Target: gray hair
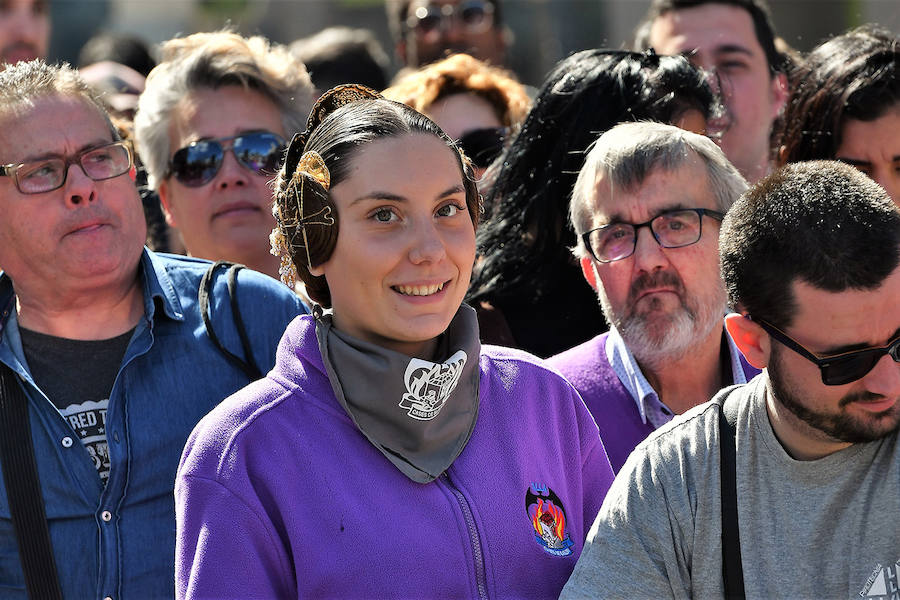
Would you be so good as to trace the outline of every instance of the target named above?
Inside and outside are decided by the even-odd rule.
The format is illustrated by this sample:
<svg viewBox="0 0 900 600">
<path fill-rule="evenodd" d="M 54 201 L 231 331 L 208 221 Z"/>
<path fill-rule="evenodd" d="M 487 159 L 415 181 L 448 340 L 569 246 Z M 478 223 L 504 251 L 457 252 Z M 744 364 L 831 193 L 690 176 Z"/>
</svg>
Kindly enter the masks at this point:
<svg viewBox="0 0 900 600">
<path fill-rule="evenodd" d="M 307 116 L 313 102 L 313 86 L 303 64 L 292 56 L 284 46 L 271 44 L 261 36 L 245 38 L 233 32 L 220 31 L 209 33 L 199 33 L 165 42 L 161 48 L 162 61 L 148 76 L 145 89 L 140 98 L 134 124 L 136 141 L 141 158 L 148 172 L 148 187 L 157 189 L 166 172 L 170 153 L 169 128 L 175 107 L 187 95 L 199 89 L 236 85 L 259 92 L 271 100 L 280 110 L 284 130 L 288 136 L 304 129 Z"/>
<path fill-rule="evenodd" d="M 607 131 L 594 143 L 577 178 L 569 208 L 569 219 L 577 235 L 576 247 L 572 249 L 578 259 L 588 255 L 579 234 L 591 228 L 592 207 L 599 178 L 608 178 L 610 186 L 626 192 L 636 189 L 656 168 L 671 172 L 684 164 L 693 153 L 702 159 L 706 167 L 709 184 L 719 210 L 725 213 L 748 187 L 748 183 L 714 142 L 707 137 L 666 124 L 651 122 L 622 123 Z"/>
<path fill-rule="evenodd" d="M 118 131 L 111 121 L 105 105 L 96 91 L 68 63 L 48 64 L 41 59 L 7 65 L 0 72 L 0 115 L 26 110 L 34 106 L 36 99 L 54 96 L 79 98 L 86 104 L 95 108 L 108 126 L 114 140 L 121 139 Z"/>
</svg>

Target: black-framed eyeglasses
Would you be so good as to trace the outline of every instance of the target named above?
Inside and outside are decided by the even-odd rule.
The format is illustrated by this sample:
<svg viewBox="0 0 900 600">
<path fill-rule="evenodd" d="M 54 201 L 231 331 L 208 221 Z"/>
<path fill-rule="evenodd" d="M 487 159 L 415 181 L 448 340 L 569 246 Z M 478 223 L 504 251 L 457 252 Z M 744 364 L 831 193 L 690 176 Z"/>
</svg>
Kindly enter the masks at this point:
<svg viewBox="0 0 900 600">
<path fill-rule="evenodd" d="M 421 35 L 427 35 L 448 27 L 451 19 L 456 19 L 467 33 L 481 33 L 487 31 L 494 23 L 494 4 L 485 0 L 465 0 L 457 4 L 442 4 L 430 3 L 416 8 L 406 21 L 407 30 L 416 32 Z"/>
<path fill-rule="evenodd" d="M 484 128 L 467 131 L 457 140 L 457 144 L 470 159 L 475 166 L 481 168 L 487 168 L 500 153 L 503 149 L 504 142 L 509 130 L 503 126 L 498 128 Z"/>
<path fill-rule="evenodd" d="M 279 168 L 285 146 L 285 140 L 273 132 L 261 131 L 220 138 L 195 141 L 176 151 L 170 160 L 166 177 L 173 176 L 182 184 L 189 187 L 200 187 L 212 181 L 220 170 L 224 160 L 225 152 L 231 150 L 240 165 L 260 175 L 274 175 Z"/>
<path fill-rule="evenodd" d="M 900 362 L 900 337 L 896 338 L 886 346 L 878 348 L 868 348 L 829 355 L 820 355 L 813 353 L 776 327 L 764 320 L 751 317 L 751 320 L 757 323 L 774 339 L 802 356 L 817 365 L 820 370 L 823 384 L 831 386 L 842 385 L 850 383 L 863 377 L 872 370 L 883 355 L 887 354 L 896 362 Z"/>
<path fill-rule="evenodd" d="M 133 165 L 133 153 L 130 143 L 126 141 L 119 141 L 85 150 L 73 156 L 56 156 L 28 162 L 0 165 L 0 176 L 8 176 L 12 178 L 18 191 L 24 194 L 35 194 L 48 192 L 62 187 L 66 181 L 69 166 L 76 163 L 86 176 L 95 181 L 100 181 L 121 175 L 129 171 Z"/>
<path fill-rule="evenodd" d="M 719 221 L 724 218 L 724 214 L 718 211 L 699 208 L 664 211 L 648 221 L 634 224 L 621 222 L 611 223 L 586 232 L 581 235 L 583 242 L 595 260 L 602 263 L 607 263 L 627 258 L 633 254 L 636 248 L 638 230 L 643 227 L 648 227 L 657 243 L 664 248 L 676 248 L 691 245 L 699 241 L 702 235 L 702 217 L 707 216 Z"/>
</svg>

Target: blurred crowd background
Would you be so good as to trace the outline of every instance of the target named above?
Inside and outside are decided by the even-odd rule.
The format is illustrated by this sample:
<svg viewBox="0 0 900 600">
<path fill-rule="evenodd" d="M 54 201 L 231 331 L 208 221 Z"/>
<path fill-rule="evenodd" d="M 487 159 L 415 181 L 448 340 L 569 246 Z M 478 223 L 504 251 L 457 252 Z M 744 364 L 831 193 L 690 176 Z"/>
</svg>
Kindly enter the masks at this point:
<svg viewBox="0 0 900 600">
<path fill-rule="evenodd" d="M 49 4 L 53 29 L 49 55 L 51 59 L 60 59 L 75 63 L 80 49 L 91 36 L 103 30 L 133 34 L 152 44 L 197 31 L 216 30 L 227 24 L 243 35 L 261 34 L 276 42 L 288 44 L 297 39 L 312 35 L 325 28 L 338 25 L 372 30 L 390 58 L 393 72 L 399 68 L 394 52 L 383 0 L 51 0 Z M 576 51 L 599 47 L 619 47 L 629 42 L 635 26 L 647 10 L 650 0 L 504 0 L 504 20 L 512 37 L 507 63 L 525 84 L 536 86 L 558 60 Z M 778 33 L 788 44 L 801 51 L 808 51 L 824 39 L 865 23 L 876 23 L 892 31 L 900 31 L 900 0 L 772 0 L 770 4 Z"/>
</svg>

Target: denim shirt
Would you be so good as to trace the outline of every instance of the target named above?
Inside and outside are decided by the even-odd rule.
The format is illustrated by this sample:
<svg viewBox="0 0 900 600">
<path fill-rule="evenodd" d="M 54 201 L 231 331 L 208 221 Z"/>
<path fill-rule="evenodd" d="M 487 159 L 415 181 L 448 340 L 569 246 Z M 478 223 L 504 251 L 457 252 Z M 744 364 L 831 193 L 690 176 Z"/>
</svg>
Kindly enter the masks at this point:
<svg viewBox="0 0 900 600">
<path fill-rule="evenodd" d="M 247 376 L 229 362 L 208 337 L 199 311 L 198 294 L 200 281 L 210 262 L 155 253 L 144 249 L 139 268 L 145 311 L 131 338 L 110 395 L 106 424 L 111 471 L 105 488 L 83 444 L 49 399 L 37 388 L 25 364 L 15 313 L 15 298 L 11 279 L 0 273 L 0 359 L 17 373 L 28 398 L 31 432 L 54 554 L 63 594 L 67 598 L 162 598 L 174 596 L 175 527 L 173 489 L 176 470 L 186 440 L 196 423 L 220 401 L 248 383 Z M 238 274 L 236 289 L 239 310 L 251 342 L 253 358 L 263 373 L 272 367 L 278 342 L 288 322 L 308 310 L 295 294 L 276 280 L 246 269 Z M 0 598 L 27 598 L 5 487 L 0 477 Z M 243 357 L 226 287 L 225 269 L 220 267 L 214 280 L 209 309 L 213 329 L 225 348 Z"/>
</svg>

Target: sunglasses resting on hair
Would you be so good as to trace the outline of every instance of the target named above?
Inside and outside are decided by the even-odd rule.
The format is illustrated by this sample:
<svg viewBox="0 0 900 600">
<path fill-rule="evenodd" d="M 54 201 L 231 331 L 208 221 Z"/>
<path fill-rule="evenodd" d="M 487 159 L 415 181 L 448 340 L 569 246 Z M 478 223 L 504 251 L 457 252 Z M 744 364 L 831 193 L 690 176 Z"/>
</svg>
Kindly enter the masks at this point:
<svg viewBox="0 0 900 600">
<path fill-rule="evenodd" d="M 761 319 L 749 318 L 757 323 L 773 338 L 818 366 L 820 370 L 823 383 L 830 386 L 847 384 L 862 378 L 872 370 L 883 355 L 887 354 L 896 362 L 900 362 L 900 337 L 893 340 L 887 346 L 876 348 L 868 348 L 830 355 L 820 356 L 810 351 L 773 325 Z"/>
<path fill-rule="evenodd" d="M 203 186 L 213 180 L 221 168 L 226 150 L 231 150 L 240 165 L 260 175 L 274 175 L 279 168 L 285 146 L 285 139 L 274 133 L 263 131 L 261 132 L 244 133 L 234 136 L 192 142 L 174 153 L 169 163 L 167 177 L 171 175 L 182 184 L 189 187 Z"/>
</svg>

